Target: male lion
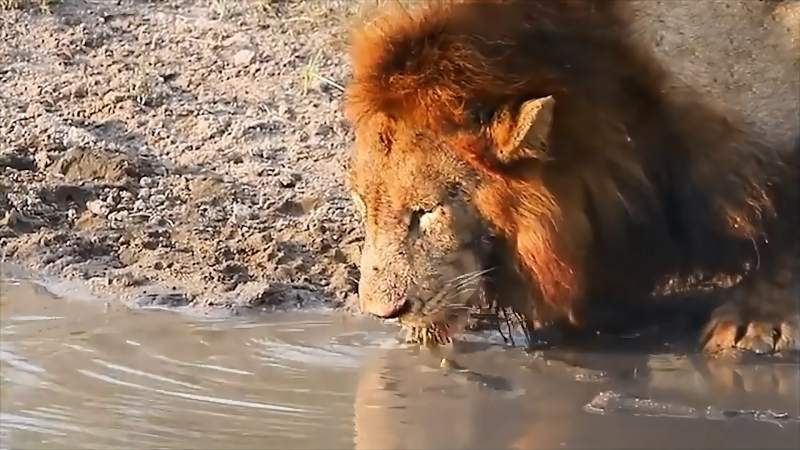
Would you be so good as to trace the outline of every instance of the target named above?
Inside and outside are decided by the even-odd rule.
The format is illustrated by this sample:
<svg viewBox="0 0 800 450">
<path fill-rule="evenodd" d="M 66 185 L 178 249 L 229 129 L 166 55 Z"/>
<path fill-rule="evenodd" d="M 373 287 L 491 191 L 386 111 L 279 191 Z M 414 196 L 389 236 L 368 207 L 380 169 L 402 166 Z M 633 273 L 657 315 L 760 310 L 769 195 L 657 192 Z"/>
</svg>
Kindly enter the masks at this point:
<svg viewBox="0 0 800 450">
<path fill-rule="evenodd" d="M 720 300 L 703 334 L 704 348 L 711 352 L 735 347 L 766 354 L 800 348 L 797 217 L 797 153 L 764 144 L 687 89 L 674 89 L 671 77 L 650 54 L 632 43 L 625 19 L 612 1 L 488 0 L 438 3 L 409 11 L 399 7 L 356 29 L 352 45 L 353 77 L 347 88 L 346 112 L 356 134 L 349 179 L 356 203 L 364 216 L 366 238 L 362 255 L 359 302 L 363 310 L 384 318 L 397 318 L 420 339 L 447 342 L 450 326 L 465 308 L 489 304 L 515 310 L 533 328 L 556 321 L 577 329 L 597 326 L 601 310 L 619 317 L 646 301 L 657 302 L 679 291 L 662 286 L 683 279 L 682 295 Z"/>
</svg>

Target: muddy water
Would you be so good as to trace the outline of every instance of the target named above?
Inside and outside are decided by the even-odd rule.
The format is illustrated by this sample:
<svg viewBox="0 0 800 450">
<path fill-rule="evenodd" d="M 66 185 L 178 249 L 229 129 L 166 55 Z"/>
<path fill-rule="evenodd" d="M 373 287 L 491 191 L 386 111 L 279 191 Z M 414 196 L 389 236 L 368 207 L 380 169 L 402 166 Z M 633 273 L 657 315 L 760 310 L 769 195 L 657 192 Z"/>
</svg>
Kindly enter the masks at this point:
<svg viewBox="0 0 800 450">
<path fill-rule="evenodd" d="M 671 354 L 527 353 L 501 345 L 497 336 L 476 337 L 459 345 L 455 367 L 440 369 L 438 357 L 400 345 L 395 327 L 326 311 L 280 313 L 248 318 L 209 319 L 162 311 L 130 311 L 98 300 L 55 296 L 36 283 L 5 280 L 0 286 L 0 448 L 252 448 L 533 448 L 626 447 L 630 448 L 701 447 L 799 448 L 800 444 L 800 372 L 796 362 L 762 361 L 738 366 Z"/>
</svg>

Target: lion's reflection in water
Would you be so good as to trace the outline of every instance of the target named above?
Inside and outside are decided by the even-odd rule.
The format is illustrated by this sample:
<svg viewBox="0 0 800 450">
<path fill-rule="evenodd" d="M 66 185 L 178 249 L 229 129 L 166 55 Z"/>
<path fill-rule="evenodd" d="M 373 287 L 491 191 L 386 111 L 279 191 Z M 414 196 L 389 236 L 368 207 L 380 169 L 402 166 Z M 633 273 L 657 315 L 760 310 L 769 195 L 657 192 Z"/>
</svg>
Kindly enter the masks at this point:
<svg viewBox="0 0 800 450">
<path fill-rule="evenodd" d="M 488 348 L 455 357 L 464 368 L 440 369 L 436 355 L 420 352 L 409 359 L 408 350 L 393 349 L 365 364 L 359 377 L 354 404 L 354 440 L 356 449 L 443 448 L 559 448 L 608 447 L 621 448 L 740 447 L 799 448 L 800 433 L 800 372 L 795 362 L 762 361 L 746 364 L 670 355 L 531 354 Z M 606 391 L 621 399 L 603 411 L 588 409 L 586 405 Z"/>
</svg>

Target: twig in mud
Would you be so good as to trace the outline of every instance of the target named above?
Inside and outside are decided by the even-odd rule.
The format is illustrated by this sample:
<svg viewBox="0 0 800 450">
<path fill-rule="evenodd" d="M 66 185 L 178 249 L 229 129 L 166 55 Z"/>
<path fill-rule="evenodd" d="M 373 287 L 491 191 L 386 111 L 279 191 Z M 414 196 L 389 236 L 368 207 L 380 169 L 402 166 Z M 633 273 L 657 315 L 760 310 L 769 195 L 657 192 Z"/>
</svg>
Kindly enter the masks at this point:
<svg viewBox="0 0 800 450">
<path fill-rule="evenodd" d="M 205 44 L 211 47 L 214 47 L 219 46 L 219 43 L 206 39 L 197 38 L 189 36 L 183 38 L 186 39 L 186 40 Z"/>
<path fill-rule="evenodd" d="M 309 17 L 301 16 L 303 17 L 296 17 L 283 19 L 282 21 L 286 23 L 297 22 L 302 21 L 313 22 L 314 20 L 313 18 Z"/>
<path fill-rule="evenodd" d="M 511 324 L 511 320 L 509 316 L 507 308 L 502 311 L 506 322 L 507 329 L 509 334 L 509 338 L 511 342 L 512 346 L 516 346 L 516 344 L 513 335 L 513 330 Z"/>
<path fill-rule="evenodd" d="M 504 343 L 508 343 L 509 342 L 509 338 L 507 338 L 502 329 L 502 325 L 500 321 L 499 313 L 499 309 L 496 309 L 495 312 L 497 319 L 496 323 L 497 327 L 497 330 L 503 339 Z"/>
<path fill-rule="evenodd" d="M 5 264 L 7 256 L 7 248 L 3 248 L 2 254 L 0 256 L 0 279 L 1 281 L 4 277 L 4 272 Z"/>
<path fill-rule="evenodd" d="M 346 88 L 342 85 L 328 78 L 323 76 L 316 73 L 311 74 L 316 78 L 339 90 L 340 92 L 344 92 Z"/>
<path fill-rule="evenodd" d="M 259 105 L 259 109 L 267 113 L 268 117 L 279 121 L 285 124 L 290 124 L 291 122 L 287 119 L 275 112 L 266 104 L 263 103 Z"/>
<path fill-rule="evenodd" d="M 530 347 L 532 343 L 532 338 L 531 331 L 528 324 L 523 315 L 519 313 L 515 313 L 518 323 L 524 334 L 526 341 L 527 347 Z"/>
</svg>

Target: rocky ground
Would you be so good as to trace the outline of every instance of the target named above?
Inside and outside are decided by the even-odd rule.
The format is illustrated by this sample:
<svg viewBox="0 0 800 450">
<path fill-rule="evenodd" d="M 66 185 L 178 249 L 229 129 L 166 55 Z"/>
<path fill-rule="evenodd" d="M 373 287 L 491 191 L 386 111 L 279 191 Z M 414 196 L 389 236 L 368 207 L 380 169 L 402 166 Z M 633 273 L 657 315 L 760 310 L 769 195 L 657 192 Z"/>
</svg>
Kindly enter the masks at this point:
<svg viewBox="0 0 800 450">
<path fill-rule="evenodd" d="M 347 79 L 346 27 L 366 4 L 348 0 L 303 1 L 299 0 L 119 0 L 0 0 L 0 257 L 37 273 L 84 281 L 95 293 L 140 306 L 186 306 L 190 309 L 229 308 L 233 310 L 322 302 L 347 305 L 354 297 L 361 233 L 344 184 L 344 170 L 351 133 L 341 114 L 341 84 Z"/>
</svg>

